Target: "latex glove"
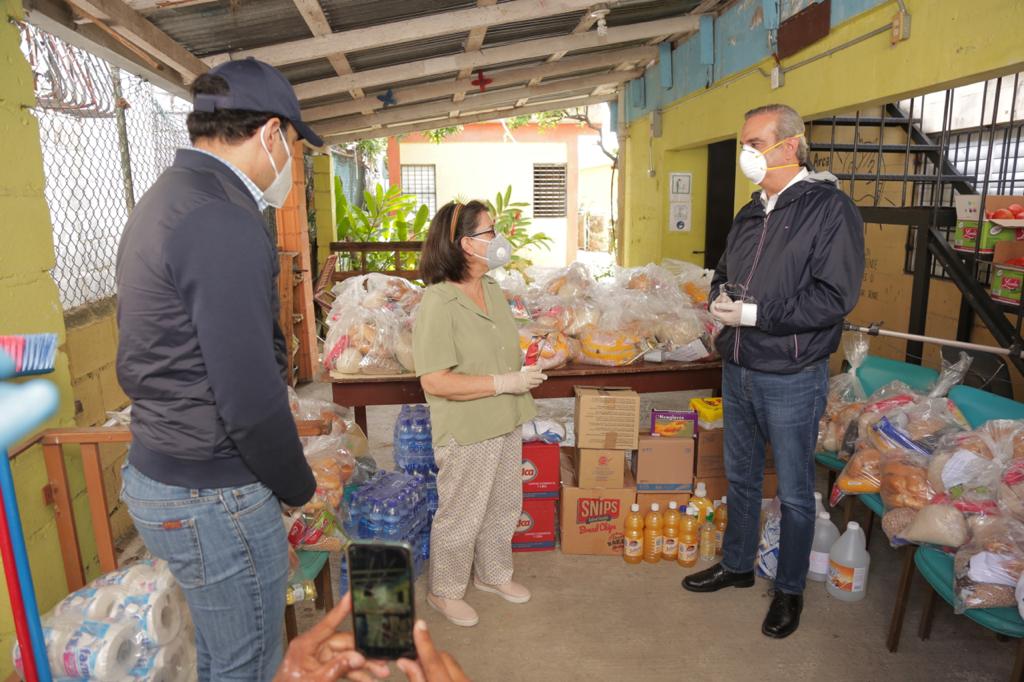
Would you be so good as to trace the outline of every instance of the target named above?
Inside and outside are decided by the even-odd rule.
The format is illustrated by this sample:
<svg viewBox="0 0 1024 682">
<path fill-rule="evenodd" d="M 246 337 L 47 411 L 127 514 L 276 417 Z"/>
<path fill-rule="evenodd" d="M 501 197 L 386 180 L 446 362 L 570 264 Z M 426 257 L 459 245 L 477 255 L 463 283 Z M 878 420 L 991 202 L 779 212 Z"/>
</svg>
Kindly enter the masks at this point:
<svg viewBox="0 0 1024 682">
<path fill-rule="evenodd" d="M 726 326 L 756 326 L 757 305 L 735 301 L 726 302 L 716 299 L 709 308 L 713 317 Z"/>
<path fill-rule="evenodd" d="M 525 366 L 521 371 L 497 375 L 492 375 L 494 382 L 494 395 L 506 394 L 523 394 L 538 386 L 547 378 L 537 365 Z"/>
</svg>

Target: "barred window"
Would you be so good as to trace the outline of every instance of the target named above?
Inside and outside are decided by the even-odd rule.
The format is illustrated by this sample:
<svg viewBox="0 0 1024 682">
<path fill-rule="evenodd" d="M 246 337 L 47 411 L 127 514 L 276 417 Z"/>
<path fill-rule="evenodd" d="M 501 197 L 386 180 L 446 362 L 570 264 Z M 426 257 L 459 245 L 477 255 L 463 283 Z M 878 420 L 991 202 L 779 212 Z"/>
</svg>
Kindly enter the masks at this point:
<svg viewBox="0 0 1024 682">
<path fill-rule="evenodd" d="M 435 166 L 431 164 L 402 164 L 401 169 L 401 186 L 404 194 L 414 196 L 419 203 L 427 205 L 432 216 L 437 210 L 436 201 L 436 185 Z"/>
<path fill-rule="evenodd" d="M 567 216 L 567 172 L 565 164 L 533 164 L 533 217 L 538 218 L 562 218 Z"/>
</svg>

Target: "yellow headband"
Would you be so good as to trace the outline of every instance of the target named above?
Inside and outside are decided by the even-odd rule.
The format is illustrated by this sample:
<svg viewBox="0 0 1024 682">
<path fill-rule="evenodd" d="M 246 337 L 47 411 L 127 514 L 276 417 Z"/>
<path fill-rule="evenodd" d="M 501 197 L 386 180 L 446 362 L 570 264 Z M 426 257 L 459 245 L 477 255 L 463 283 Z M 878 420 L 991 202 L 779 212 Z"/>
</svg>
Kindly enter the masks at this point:
<svg viewBox="0 0 1024 682">
<path fill-rule="evenodd" d="M 458 217 L 460 212 L 463 204 L 456 203 L 453 212 L 450 227 L 450 239 L 454 244 Z"/>
</svg>

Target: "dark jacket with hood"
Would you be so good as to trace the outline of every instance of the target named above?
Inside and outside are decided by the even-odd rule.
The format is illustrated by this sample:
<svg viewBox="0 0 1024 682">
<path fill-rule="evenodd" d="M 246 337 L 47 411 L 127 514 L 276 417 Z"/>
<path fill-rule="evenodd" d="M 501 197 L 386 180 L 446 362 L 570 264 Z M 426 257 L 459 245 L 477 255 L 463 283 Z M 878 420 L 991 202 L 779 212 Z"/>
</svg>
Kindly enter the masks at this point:
<svg viewBox="0 0 1024 682">
<path fill-rule="evenodd" d="M 857 206 L 836 186 L 836 178 L 828 173 L 814 173 L 780 193 L 774 209 L 767 215 L 758 191 L 736 216 L 727 239 L 727 248 L 716 269 L 711 286 L 712 302 L 726 282 L 743 284 L 757 306 L 756 327 L 725 327 L 715 343 L 724 360 L 753 370 L 783 374 L 794 373 L 832 354 L 839 347 L 843 318 L 852 310 L 858 300 L 864 268 L 864 226 Z"/>
</svg>

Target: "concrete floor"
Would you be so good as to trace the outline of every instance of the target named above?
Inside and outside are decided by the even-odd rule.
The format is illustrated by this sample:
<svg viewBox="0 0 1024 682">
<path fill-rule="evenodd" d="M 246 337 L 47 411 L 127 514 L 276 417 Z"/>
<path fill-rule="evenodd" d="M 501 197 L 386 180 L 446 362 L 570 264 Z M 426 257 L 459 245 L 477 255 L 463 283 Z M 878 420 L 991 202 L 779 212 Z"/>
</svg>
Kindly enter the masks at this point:
<svg viewBox="0 0 1024 682">
<path fill-rule="evenodd" d="M 417 581 L 417 614 L 428 622 L 437 645 L 455 655 L 472 680 L 750 680 L 1005 680 L 1010 676 L 1017 642 L 998 642 L 992 634 L 939 603 L 930 641 L 917 639 L 917 624 L 925 598 L 922 578 L 916 576 L 899 653 L 891 654 L 884 644 L 900 569 L 898 553 L 888 547 L 878 526 L 871 547 L 872 563 L 867 598 L 852 605 L 828 597 L 822 584 L 808 585 L 800 630 L 784 641 L 770 640 L 759 631 L 770 600 L 767 581 L 759 580 L 752 589 L 732 589 L 709 595 L 688 594 L 679 587 L 682 577 L 707 565 L 685 570 L 676 564 L 628 565 L 616 558 L 561 555 L 560 551 L 515 554 L 516 578 L 533 590 L 533 600 L 525 605 L 508 604 L 496 596 L 469 589 L 467 599 L 479 612 L 481 623 L 472 629 L 452 626 L 424 602 L 426 581 Z M 370 449 L 382 467 L 391 468 L 391 432 L 398 408 L 389 406 L 368 409 Z M 670 408 L 688 402 L 685 394 L 650 394 L 643 401 Z M 541 401 L 541 411 L 571 414 L 571 401 Z M 301 395 L 329 398 L 328 386 L 312 385 L 302 388 Z M 301 630 L 319 617 L 308 605 L 299 612 Z"/>
</svg>

